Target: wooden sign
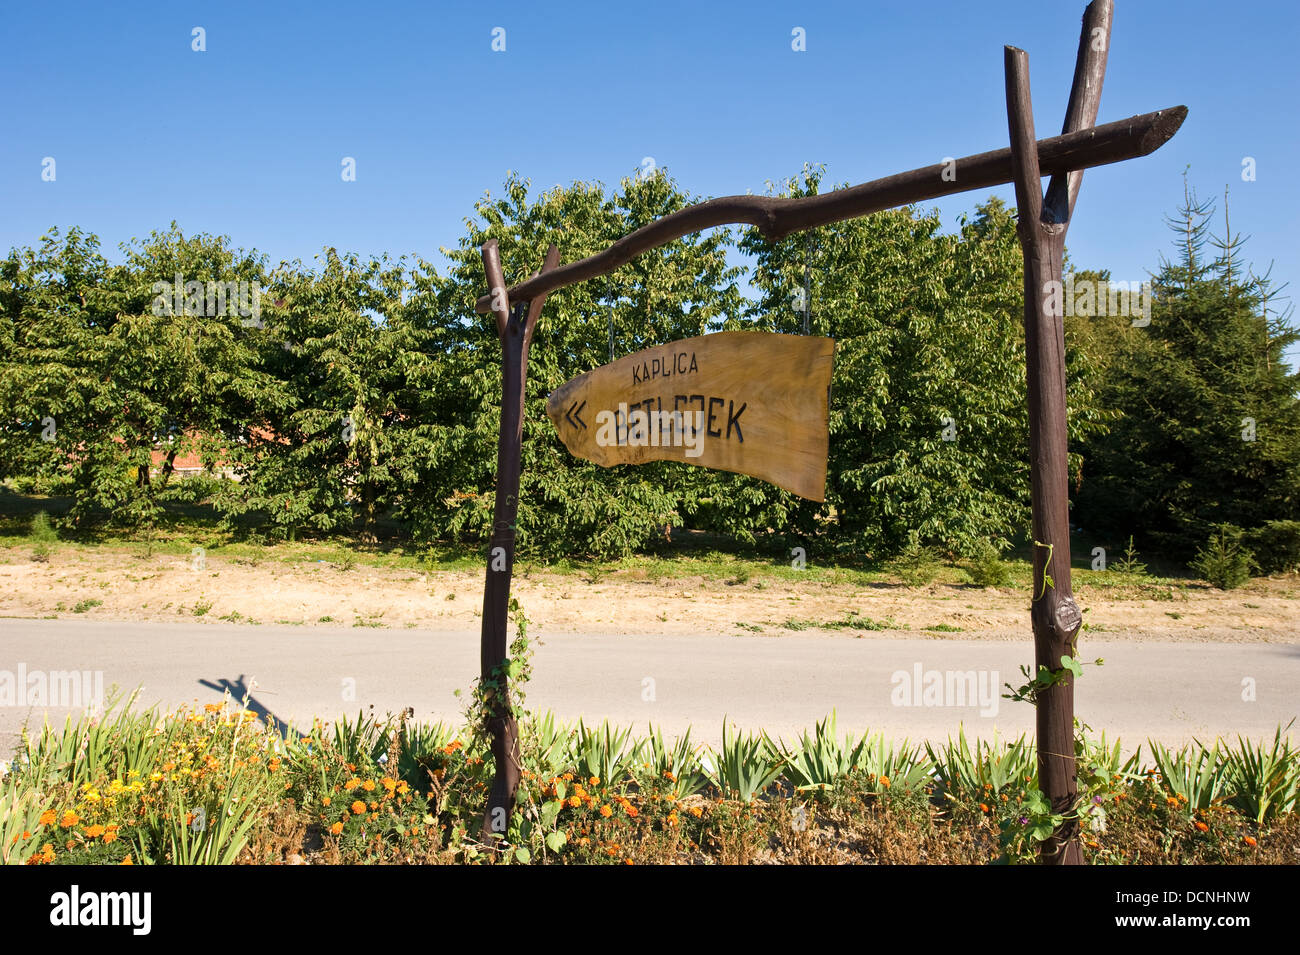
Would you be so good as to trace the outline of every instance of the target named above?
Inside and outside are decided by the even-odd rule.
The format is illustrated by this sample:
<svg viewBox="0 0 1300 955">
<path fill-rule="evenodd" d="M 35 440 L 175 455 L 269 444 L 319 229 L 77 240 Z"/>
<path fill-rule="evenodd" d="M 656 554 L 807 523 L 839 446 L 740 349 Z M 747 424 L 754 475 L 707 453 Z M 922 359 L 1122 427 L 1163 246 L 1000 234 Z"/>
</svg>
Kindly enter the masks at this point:
<svg viewBox="0 0 1300 955">
<path fill-rule="evenodd" d="M 627 356 L 568 381 L 548 397 L 547 412 L 570 453 L 605 467 L 668 460 L 754 476 L 813 501 L 824 501 L 828 442 L 828 409 L 834 345 L 831 338 L 734 331 L 676 341 Z"/>
</svg>

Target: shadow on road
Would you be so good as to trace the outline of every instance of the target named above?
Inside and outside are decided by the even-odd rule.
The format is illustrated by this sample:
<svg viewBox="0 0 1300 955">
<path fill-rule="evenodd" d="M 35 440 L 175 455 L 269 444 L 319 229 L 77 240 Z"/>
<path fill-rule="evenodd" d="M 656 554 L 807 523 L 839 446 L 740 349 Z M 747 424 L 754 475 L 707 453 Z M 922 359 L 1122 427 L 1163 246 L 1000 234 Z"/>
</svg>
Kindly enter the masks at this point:
<svg viewBox="0 0 1300 955">
<path fill-rule="evenodd" d="M 244 674 L 240 674 L 237 680 L 222 679 L 216 682 L 200 678 L 198 682 L 202 685 L 223 694 L 229 692 L 231 698 L 240 703 L 248 710 L 256 714 L 268 728 L 273 728 L 281 737 L 288 737 L 291 733 L 301 737 L 287 722 L 281 720 L 253 697 Z"/>
</svg>

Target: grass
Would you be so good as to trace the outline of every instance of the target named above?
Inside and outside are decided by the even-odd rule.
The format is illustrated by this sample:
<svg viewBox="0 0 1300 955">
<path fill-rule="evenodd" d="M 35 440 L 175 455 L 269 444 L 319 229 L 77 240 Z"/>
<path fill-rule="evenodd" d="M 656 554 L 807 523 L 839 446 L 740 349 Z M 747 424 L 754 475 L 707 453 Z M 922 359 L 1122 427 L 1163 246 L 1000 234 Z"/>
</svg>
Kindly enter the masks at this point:
<svg viewBox="0 0 1300 955">
<path fill-rule="evenodd" d="M 811 628 L 829 630 L 881 631 L 895 629 L 909 629 L 906 625 L 898 623 L 891 618 L 879 621 L 861 615 L 855 611 L 851 611 L 842 619 L 826 621 L 806 619 L 789 618 L 779 625 L 781 628 L 797 631 L 803 631 Z"/>
<path fill-rule="evenodd" d="M 781 740 L 726 727 L 718 748 L 611 725 L 567 725 L 550 714 L 525 714 L 520 723 L 524 777 L 507 832 L 511 851 L 501 854 L 477 837 L 493 765 L 483 740 L 461 726 L 365 716 L 279 732 L 232 700 L 164 713 L 115 698 L 104 712 L 25 734 L 18 758 L 0 766 L 0 861 L 35 864 L 179 864 L 280 863 L 294 855 L 311 864 L 414 863 L 952 863 L 1029 862 L 1035 856 L 1036 756 L 1031 741 L 955 741 L 921 748 L 869 735 L 839 734 L 833 715 L 788 745 Z M 1084 861 L 1099 864 L 1293 863 L 1300 843 L 1296 754 L 1280 730 L 1270 744 L 1239 740 L 1236 747 L 1151 748 L 1156 765 L 1121 759 L 1118 741 L 1079 739 Z"/>
</svg>

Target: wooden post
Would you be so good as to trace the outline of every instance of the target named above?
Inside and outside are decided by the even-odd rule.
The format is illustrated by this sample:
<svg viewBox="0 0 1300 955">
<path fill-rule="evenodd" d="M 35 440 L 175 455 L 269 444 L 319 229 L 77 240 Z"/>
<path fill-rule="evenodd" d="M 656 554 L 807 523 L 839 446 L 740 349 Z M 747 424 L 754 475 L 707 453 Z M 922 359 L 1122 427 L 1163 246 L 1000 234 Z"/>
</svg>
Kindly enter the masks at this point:
<svg viewBox="0 0 1300 955">
<path fill-rule="evenodd" d="M 481 632 L 481 679 L 501 684 L 487 705 L 487 721 L 495 769 L 480 836 L 485 842 L 506 834 L 522 772 L 517 721 L 513 714 L 506 677 L 492 673 L 508 656 L 508 609 L 515 545 L 515 530 L 520 482 L 523 417 L 529 348 L 546 295 L 510 306 L 496 242 L 490 239 L 481 249 L 502 351 L 503 389 L 498 450 L 498 465 L 493 527 L 489 544 Z M 542 271 L 553 269 L 560 259 L 557 247 L 550 245 Z"/>
<path fill-rule="evenodd" d="M 1030 440 L 1033 571 L 1031 618 L 1035 644 L 1035 666 L 1060 672 L 1062 655 L 1076 656 L 1075 638 L 1083 619 L 1071 589 L 1068 493 L 1068 460 L 1062 280 L 1064 241 L 1082 173 L 1077 170 L 1054 176 L 1044 201 L 1032 111 L 1027 53 L 1007 46 L 1004 56 L 1007 107 L 1014 183 L 1018 208 L 1018 231 L 1024 258 L 1025 327 Z M 1061 682 L 1039 691 L 1036 722 L 1039 786 L 1055 813 L 1070 814 L 1076 812 L 1077 784 L 1074 744 L 1074 687 L 1068 671 Z M 1096 120 L 1112 20 L 1112 0 L 1094 0 L 1086 10 L 1064 132 L 1088 129 Z M 1050 864 L 1081 864 L 1077 819 L 1068 818 L 1041 847 L 1040 861 Z"/>
</svg>

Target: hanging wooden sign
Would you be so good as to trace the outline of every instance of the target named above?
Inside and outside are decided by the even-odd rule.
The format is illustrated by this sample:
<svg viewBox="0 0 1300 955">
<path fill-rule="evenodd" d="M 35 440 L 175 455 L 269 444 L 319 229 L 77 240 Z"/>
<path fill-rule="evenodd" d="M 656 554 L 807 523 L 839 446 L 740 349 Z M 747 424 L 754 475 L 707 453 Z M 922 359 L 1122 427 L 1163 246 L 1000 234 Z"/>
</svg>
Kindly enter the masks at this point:
<svg viewBox="0 0 1300 955">
<path fill-rule="evenodd" d="M 672 342 L 629 355 L 566 382 L 548 398 L 547 412 L 569 452 L 604 467 L 667 460 L 754 476 L 813 501 L 824 501 L 828 443 L 828 410 L 834 343 L 833 339 L 735 330 Z"/>
</svg>

